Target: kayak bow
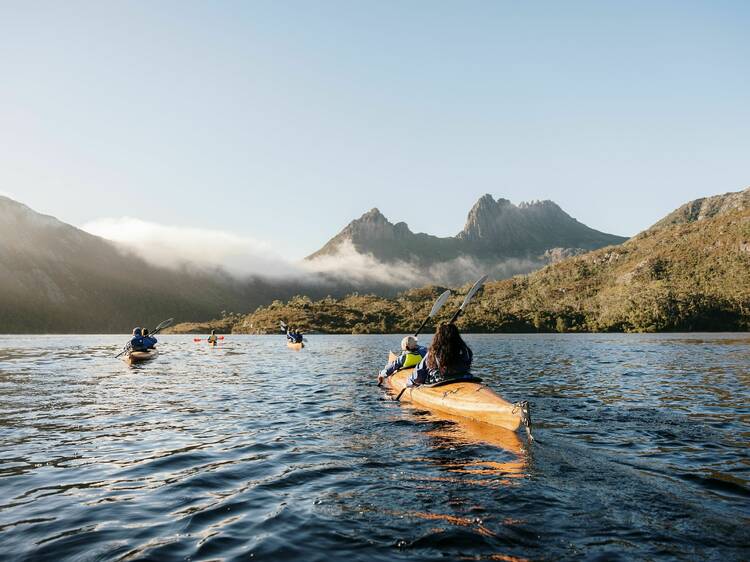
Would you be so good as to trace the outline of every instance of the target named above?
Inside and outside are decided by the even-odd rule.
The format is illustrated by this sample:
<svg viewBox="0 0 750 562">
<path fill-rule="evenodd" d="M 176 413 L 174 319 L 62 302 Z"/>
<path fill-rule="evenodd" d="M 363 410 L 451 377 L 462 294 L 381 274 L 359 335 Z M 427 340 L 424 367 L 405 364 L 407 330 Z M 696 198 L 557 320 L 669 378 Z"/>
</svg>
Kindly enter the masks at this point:
<svg viewBox="0 0 750 562">
<path fill-rule="evenodd" d="M 297 350 L 301 350 L 304 346 L 304 342 L 294 343 L 288 341 L 287 343 L 287 347 L 291 349 Z"/>
</svg>

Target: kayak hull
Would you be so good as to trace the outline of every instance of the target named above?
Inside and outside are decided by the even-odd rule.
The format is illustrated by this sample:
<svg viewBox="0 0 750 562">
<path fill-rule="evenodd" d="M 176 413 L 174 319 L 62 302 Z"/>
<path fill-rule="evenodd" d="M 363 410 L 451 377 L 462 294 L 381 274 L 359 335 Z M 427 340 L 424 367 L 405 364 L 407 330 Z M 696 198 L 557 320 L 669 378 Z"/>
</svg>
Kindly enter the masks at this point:
<svg viewBox="0 0 750 562">
<path fill-rule="evenodd" d="M 132 365 L 152 360 L 158 355 L 158 351 L 156 349 L 152 349 L 147 351 L 131 351 L 126 354 L 125 359 L 126 363 Z"/>
<path fill-rule="evenodd" d="M 304 343 L 302 342 L 297 343 L 287 342 L 287 347 L 291 349 L 298 350 L 300 350 L 304 348 Z"/>
<path fill-rule="evenodd" d="M 520 408 L 507 401 L 483 384 L 475 382 L 457 382 L 434 387 L 426 386 L 410 387 L 406 386 L 413 369 L 409 368 L 398 371 L 386 379 L 385 386 L 398 395 L 404 389 L 400 402 L 407 402 L 424 407 L 434 413 L 442 413 L 497 426 L 513 431 L 517 430 L 522 421 L 522 412 Z M 390 353 L 389 362 L 396 360 L 396 354 Z"/>
</svg>

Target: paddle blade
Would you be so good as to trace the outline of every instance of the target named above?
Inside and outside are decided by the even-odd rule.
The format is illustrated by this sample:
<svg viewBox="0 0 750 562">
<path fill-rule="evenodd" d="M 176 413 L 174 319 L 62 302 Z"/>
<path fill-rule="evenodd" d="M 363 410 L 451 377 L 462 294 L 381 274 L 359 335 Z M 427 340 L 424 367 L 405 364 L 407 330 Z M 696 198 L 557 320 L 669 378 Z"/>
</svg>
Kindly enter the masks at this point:
<svg viewBox="0 0 750 562">
<path fill-rule="evenodd" d="M 460 305 L 460 310 L 463 310 L 486 281 L 488 277 L 487 275 L 484 275 L 475 283 L 469 292 L 466 296 L 461 306 Z"/>
<path fill-rule="evenodd" d="M 218 339 L 223 340 L 224 338 L 224 336 L 218 336 L 217 340 Z"/>
<path fill-rule="evenodd" d="M 287 326 L 284 321 L 280 321 L 280 327 L 282 331 L 286 332 L 287 330 Z"/>
<path fill-rule="evenodd" d="M 193 341 L 196 342 L 200 342 L 201 340 L 201 338 L 193 338 Z"/>
<path fill-rule="evenodd" d="M 450 297 L 452 292 L 449 290 L 445 290 L 436 301 L 433 306 L 429 314 L 430 318 L 434 317 L 436 313 L 440 310 Z"/>
<path fill-rule="evenodd" d="M 152 329 L 152 333 L 155 333 L 169 326 L 173 323 L 174 319 L 175 318 L 170 318 L 162 322 L 153 330 Z"/>
</svg>

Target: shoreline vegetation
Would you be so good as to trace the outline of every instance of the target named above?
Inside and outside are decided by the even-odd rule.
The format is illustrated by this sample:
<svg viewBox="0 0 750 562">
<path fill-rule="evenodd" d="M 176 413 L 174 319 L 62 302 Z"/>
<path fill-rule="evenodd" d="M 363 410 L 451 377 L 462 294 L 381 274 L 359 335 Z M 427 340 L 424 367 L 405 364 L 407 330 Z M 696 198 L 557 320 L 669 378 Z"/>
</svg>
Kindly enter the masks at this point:
<svg viewBox="0 0 750 562">
<path fill-rule="evenodd" d="M 723 195 L 686 204 L 649 229 L 619 245 L 606 247 L 561 261 L 529 274 L 487 283 L 470 308 L 457 322 L 462 331 L 479 333 L 750 331 L 750 207 L 742 204 L 734 208 L 711 211 Z M 284 302 L 278 300 L 249 314 L 223 313 L 221 318 L 205 322 L 180 324 L 170 329 L 170 333 L 198 333 L 215 329 L 223 333 L 266 334 L 277 333 L 280 319 L 308 333 L 347 334 L 410 333 L 428 312 L 435 299 L 445 288 L 438 285 L 406 290 L 393 298 L 354 293 L 339 299 L 327 297 L 317 301 L 301 295 Z M 454 313 L 469 288 L 468 284 L 456 290 L 435 322 L 446 320 Z M 750 189 L 736 194 L 743 202 L 750 194 Z"/>
</svg>

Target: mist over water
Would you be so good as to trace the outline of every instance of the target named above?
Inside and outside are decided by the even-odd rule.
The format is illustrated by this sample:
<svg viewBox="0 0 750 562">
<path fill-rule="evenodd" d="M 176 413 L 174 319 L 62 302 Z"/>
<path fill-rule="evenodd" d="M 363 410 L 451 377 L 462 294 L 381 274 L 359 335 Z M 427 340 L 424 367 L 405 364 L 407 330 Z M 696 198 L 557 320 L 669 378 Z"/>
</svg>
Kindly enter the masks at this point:
<svg viewBox="0 0 750 562">
<path fill-rule="evenodd" d="M 538 443 L 529 445 L 522 434 L 443 419 L 389 400 L 374 384 L 374 375 L 398 336 L 312 336 L 302 352 L 288 350 L 279 336 L 227 336 L 222 346 L 210 348 L 188 336 L 161 336 L 157 360 L 132 368 L 113 358 L 126 338 L 109 336 L 1 336 L 0 346 L 0 558 L 19 560 L 406 560 L 634 559 L 741 560 L 750 557 L 750 466 L 747 453 L 750 434 L 750 337 L 746 334 L 676 335 L 470 335 L 466 339 L 475 351 L 475 372 L 508 400 L 530 399 Z"/>
</svg>

